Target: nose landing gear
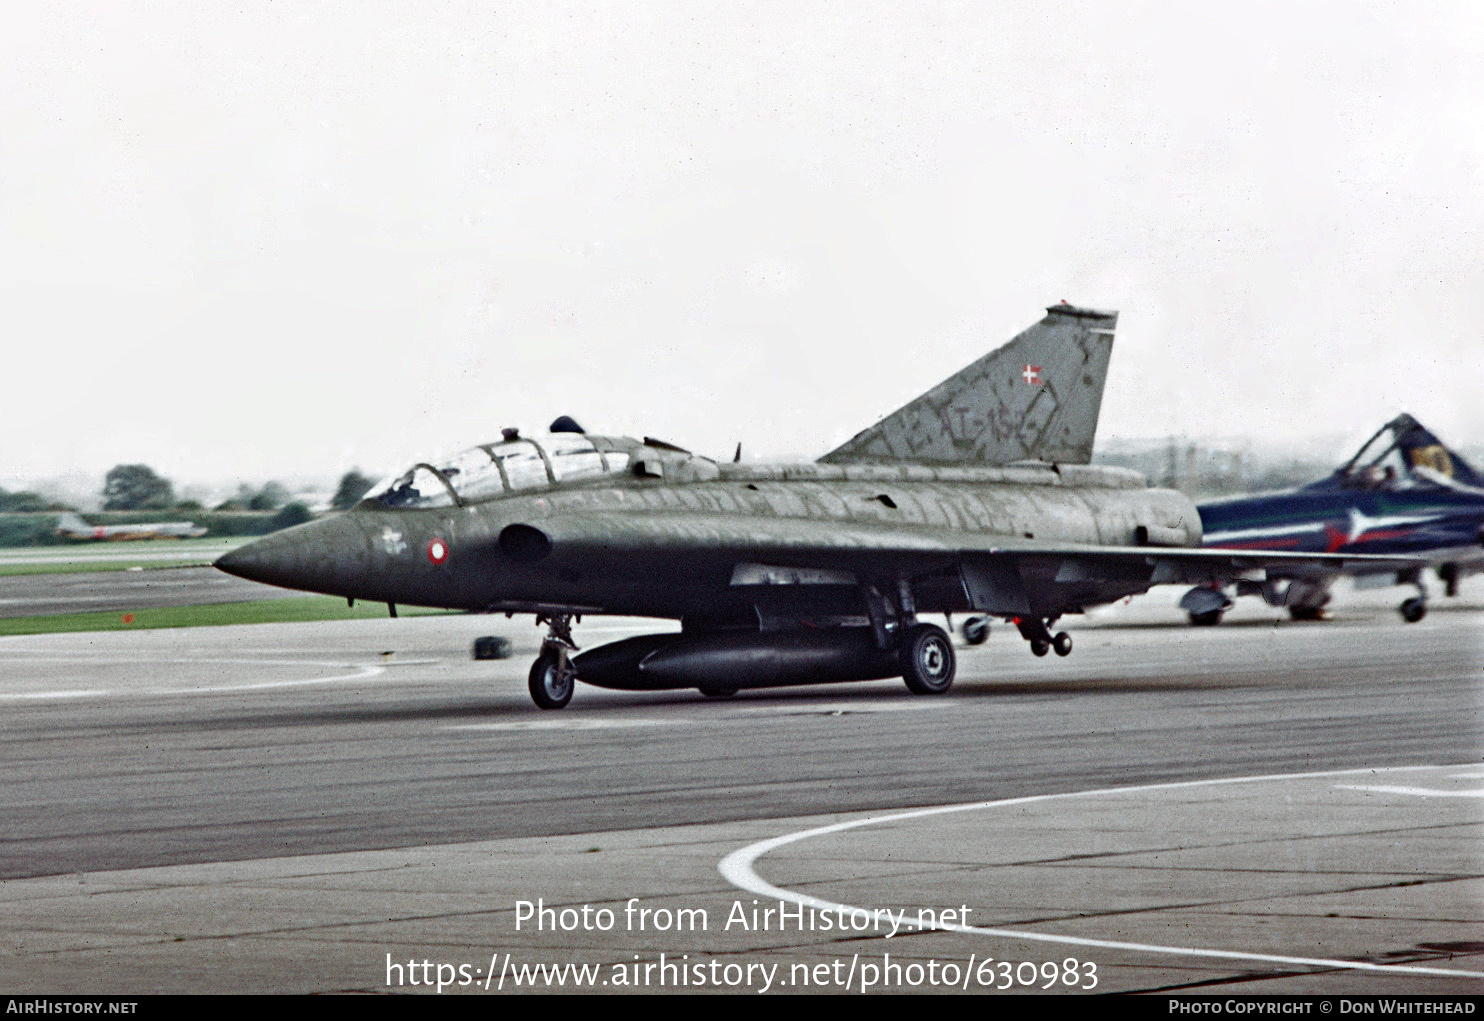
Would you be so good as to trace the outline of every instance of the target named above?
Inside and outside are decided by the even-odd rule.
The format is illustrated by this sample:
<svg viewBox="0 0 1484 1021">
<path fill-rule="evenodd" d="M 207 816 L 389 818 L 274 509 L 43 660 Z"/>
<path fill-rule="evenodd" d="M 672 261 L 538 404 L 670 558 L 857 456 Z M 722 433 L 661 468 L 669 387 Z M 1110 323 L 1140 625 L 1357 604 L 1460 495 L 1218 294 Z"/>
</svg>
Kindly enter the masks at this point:
<svg viewBox="0 0 1484 1021">
<path fill-rule="evenodd" d="M 1416 623 L 1423 619 L 1427 611 L 1427 600 L 1429 593 L 1420 570 L 1415 570 L 1403 576 L 1399 580 L 1417 587 L 1418 595 L 1405 600 L 1398 606 L 1398 611 L 1406 623 Z M 1456 573 L 1451 583 L 1456 592 Z M 1450 580 L 1445 577 L 1445 585 Z"/>
<path fill-rule="evenodd" d="M 576 673 L 570 661 L 570 653 L 578 650 L 571 636 L 571 615 L 567 614 L 537 615 L 536 624 L 548 624 L 548 633 L 543 639 L 542 649 L 531 669 L 528 680 L 529 691 L 535 704 L 542 709 L 561 709 L 569 703 L 575 687 Z"/>
</svg>

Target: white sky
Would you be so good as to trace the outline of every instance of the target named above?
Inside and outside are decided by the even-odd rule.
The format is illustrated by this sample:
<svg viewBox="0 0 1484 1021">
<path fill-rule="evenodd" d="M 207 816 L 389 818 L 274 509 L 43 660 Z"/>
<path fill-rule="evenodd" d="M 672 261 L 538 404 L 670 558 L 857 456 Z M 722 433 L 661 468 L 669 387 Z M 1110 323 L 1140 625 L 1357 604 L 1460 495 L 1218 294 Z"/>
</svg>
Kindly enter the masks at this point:
<svg viewBox="0 0 1484 1021">
<path fill-rule="evenodd" d="M 815 457 L 1028 325 L 1059 299 L 1122 312 L 1099 438 L 1284 433 L 1362 438 L 1405 409 L 1457 447 L 1484 439 L 1484 238 L 1484 7 L 1472 2 L 1179 4 L 787 3 L 98 3 L 16 4 L 0 37 L 0 421 L 0 483 L 143 461 L 176 481 L 378 473 L 570 413 L 594 432 L 656 435 L 713 455 Z"/>
</svg>

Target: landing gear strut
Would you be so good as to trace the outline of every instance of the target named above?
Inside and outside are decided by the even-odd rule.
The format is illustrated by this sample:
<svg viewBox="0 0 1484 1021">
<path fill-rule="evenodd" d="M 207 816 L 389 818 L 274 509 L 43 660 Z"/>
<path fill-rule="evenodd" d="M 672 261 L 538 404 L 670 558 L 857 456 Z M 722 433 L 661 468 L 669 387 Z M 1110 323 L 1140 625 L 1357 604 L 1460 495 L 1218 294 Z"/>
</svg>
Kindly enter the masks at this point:
<svg viewBox="0 0 1484 1021">
<path fill-rule="evenodd" d="M 1404 600 L 1397 609 L 1406 623 L 1415 623 L 1423 619 L 1427 611 L 1427 598 L 1429 594 L 1420 570 L 1416 570 L 1398 580 L 1414 585 L 1418 591 L 1418 595 Z"/>
<path fill-rule="evenodd" d="M 541 709 L 560 709 L 567 705 L 571 698 L 575 687 L 576 673 L 570 661 L 570 653 L 578 650 L 571 636 L 571 614 L 566 614 L 537 615 L 536 622 L 538 626 L 544 623 L 548 625 L 548 631 L 543 640 L 542 649 L 531 669 L 528 682 L 530 693 L 535 704 Z"/>
<path fill-rule="evenodd" d="M 1073 643 L 1072 637 L 1065 631 L 1059 632 L 1053 636 L 1049 629 L 1057 618 L 1044 619 L 1016 617 L 1011 621 L 1016 625 L 1022 636 L 1029 642 L 1032 653 L 1038 657 L 1044 657 L 1048 651 L 1055 651 L 1058 656 L 1065 657 L 1072 651 Z"/>
<path fill-rule="evenodd" d="M 862 591 L 867 615 L 873 629 L 877 647 L 884 652 L 894 649 L 907 687 L 915 694 L 930 695 L 946 693 L 952 685 L 956 669 L 956 658 L 951 638 L 943 628 L 917 621 L 915 600 L 909 580 L 901 577 L 897 582 L 896 606 L 874 586 L 864 586 Z"/>
</svg>

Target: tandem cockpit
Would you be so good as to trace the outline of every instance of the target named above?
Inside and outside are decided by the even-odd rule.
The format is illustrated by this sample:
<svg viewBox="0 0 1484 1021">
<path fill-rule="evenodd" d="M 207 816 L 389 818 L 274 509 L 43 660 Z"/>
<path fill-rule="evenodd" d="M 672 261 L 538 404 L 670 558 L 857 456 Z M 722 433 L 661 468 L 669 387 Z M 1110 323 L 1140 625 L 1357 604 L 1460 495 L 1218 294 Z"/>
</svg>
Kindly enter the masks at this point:
<svg viewBox="0 0 1484 1021">
<path fill-rule="evenodd" d="M 476 446 L 439 461 L 420 463 L 368 492 L 366 499 L 384 508 L 411 509 L 459 506 L 524 491 L 629 472 L 636 441 L 624 438 L 590 437 L 583 433 L 560 431 L 527 438 L 508 428 L 501 442 Z"/>
</svg>

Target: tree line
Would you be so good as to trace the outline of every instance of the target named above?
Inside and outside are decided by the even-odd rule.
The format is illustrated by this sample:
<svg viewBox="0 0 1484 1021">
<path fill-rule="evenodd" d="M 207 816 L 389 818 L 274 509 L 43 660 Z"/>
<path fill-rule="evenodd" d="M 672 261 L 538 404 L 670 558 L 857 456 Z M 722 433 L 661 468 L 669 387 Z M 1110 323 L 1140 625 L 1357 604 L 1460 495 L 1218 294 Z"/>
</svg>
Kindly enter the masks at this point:
<svg viewBox="0 0 1484 1021">
<path fill-rule="evenodd" d="M 106 474 L 102 494 L 102 510 L 111 514 L 188 513 L 212 535 L 241 535 L 265 533 L 309 521 L 314 515 L 306 504 L 293 498 L 285 486 L 273 480 L 257 488 L 243 484 L 236 494 L 208 509 L 196 500 L 177 500 L 172 482 L 144 464 L 119 464 Z M 77 509 L 32 491 L 8 491 L 0 486 L 0 514 L 15 516 L 0 522 L 0 546 L 35 545 L 56 542 L 54 514 Z M 342 476 L 331 502 L 332 510 L 347 510 L 362 498 L 375 480 L 353 469 Z"/>
</svg>

